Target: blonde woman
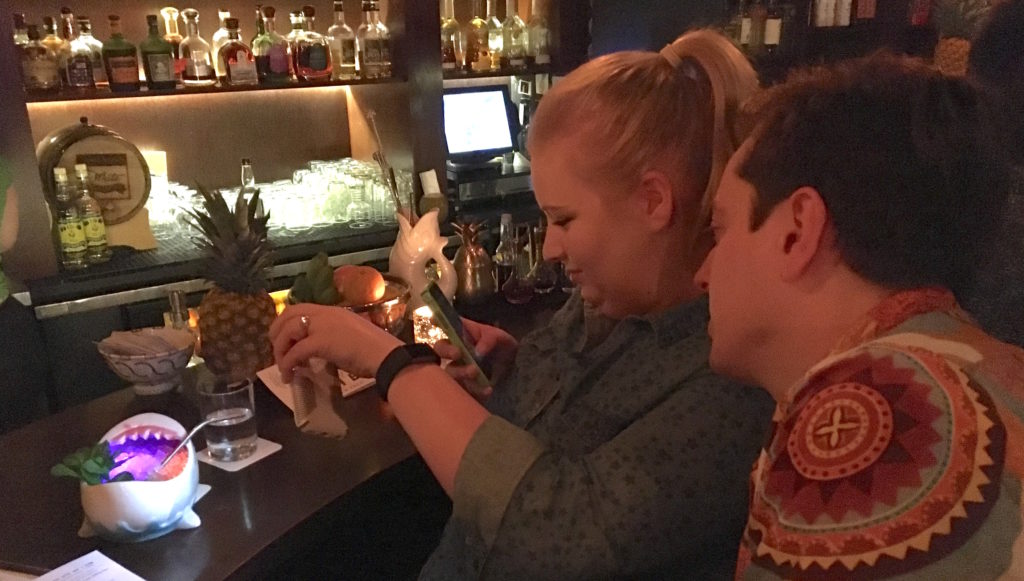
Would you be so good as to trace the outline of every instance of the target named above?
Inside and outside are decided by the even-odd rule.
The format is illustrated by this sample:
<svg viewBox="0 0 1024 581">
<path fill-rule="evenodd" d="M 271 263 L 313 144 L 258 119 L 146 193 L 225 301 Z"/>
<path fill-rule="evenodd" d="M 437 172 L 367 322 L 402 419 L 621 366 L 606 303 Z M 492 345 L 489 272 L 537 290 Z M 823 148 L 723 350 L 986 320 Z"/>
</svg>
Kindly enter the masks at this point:
<svg viewBox="0 0 1024 581">
<path fill-rule="evenodd" d="M 715 579 L 731 577 L 747 502 L 746 480 L 770 416 L 770 402 L 758 392 L 717 377 L 708 370 L 707 302 L 692 280 L 710 245 L 707 229 L 711 195 L 735 146 L 730 123 L 739 102 L 756 87 L 755 75 L 741 54 L 726 39 L 710 31 L 693 31 L 659 53 L 620 53 L 598 58 L 570 74 L 544 97 L 533 120 L 530 143 L 536 199 L 549 220 L 545 256 L 562 261 L 579 289 L 548 324 L 519 343 L 494 327 L 467 322 L 469 338 L 482 356 L 511 364 L 485 405 L 460 388 L 465 369 L 445 373 L 427 354 L 415 353 L 356 316 L 339 309 L 302 305 L 288 308 L 271 329 L 278 365 L 287 371 L 313 356 L 323 357 L 352 372 L 375 376 L 392 409 L 453 503 L 453 512 L 439 545 L 420 575 L 426 579 L 561 579 L 622 577 Z"/>
</svg>

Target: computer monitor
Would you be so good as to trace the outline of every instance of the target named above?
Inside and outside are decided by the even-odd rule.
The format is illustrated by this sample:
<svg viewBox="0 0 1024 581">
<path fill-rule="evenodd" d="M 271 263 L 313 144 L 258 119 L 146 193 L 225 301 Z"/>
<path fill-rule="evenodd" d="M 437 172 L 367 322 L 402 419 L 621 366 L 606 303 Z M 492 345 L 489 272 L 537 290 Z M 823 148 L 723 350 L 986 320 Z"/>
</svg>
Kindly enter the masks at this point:
<svg viewBox="0 0 1024 581">
<path fill-rule="evenodd" d="M 520 130 L 517 112 L 511 100 L 508 85 L 489 85 L 445 89 L 443 96 L 444 127 L 449 161 L 456 165 L 471 165 L 484 163 L 499 155 L 515 151 Z"/>
</svg>

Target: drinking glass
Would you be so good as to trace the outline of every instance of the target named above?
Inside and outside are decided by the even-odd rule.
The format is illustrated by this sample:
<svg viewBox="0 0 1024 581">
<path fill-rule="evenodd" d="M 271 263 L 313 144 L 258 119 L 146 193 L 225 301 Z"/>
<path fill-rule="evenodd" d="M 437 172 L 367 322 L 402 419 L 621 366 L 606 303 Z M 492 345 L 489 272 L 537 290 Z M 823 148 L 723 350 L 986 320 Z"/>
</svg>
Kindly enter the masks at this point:
<svg viewBox="0 0 1024 581">
<path fill-rule="evenodd" d="M 207 450 L 212 458 L 219 461 L 235 461 L 244 459 L 250 456 L 257 450 L 257 431 L 253 393 L 253 383 L 249 380 L 233 383 L 218 380 L 198 385 L 199 405 L 203 420 L 223 417 L 233 417 L 229 420 L 215 421 L 203 428 L 204 435 L 208 445 Z"/>
</svg>

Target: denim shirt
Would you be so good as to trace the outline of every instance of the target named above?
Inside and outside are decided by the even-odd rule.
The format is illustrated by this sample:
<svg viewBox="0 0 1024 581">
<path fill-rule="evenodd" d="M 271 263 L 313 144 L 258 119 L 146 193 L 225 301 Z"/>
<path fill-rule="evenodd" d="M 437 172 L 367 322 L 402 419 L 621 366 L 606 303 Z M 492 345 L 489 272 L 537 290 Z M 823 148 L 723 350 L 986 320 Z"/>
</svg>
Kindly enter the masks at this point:
<svg viewBox="0 0 1024 581">
<path fill-rule="evenodd" d="M 765 392 L 733 383 L 711 373 L 708 367 L 707 301 L 703 298 L 658 315 L 611 321 L 587 311 L 577 292 L 546 326 L 530 334 L 520 345 L 514 372 L 497 390 L 489 404 L 493 414 L 474 435 L 459 465 L 453 493 L 453 513 L 437 549 L 421 573 L 421 579 L 587 579 L 620 577 L 730 579 L 735 569 L 735 556 L 747 509 L 749 472 L 769 425 L 773 404 Z"/>
</svg>

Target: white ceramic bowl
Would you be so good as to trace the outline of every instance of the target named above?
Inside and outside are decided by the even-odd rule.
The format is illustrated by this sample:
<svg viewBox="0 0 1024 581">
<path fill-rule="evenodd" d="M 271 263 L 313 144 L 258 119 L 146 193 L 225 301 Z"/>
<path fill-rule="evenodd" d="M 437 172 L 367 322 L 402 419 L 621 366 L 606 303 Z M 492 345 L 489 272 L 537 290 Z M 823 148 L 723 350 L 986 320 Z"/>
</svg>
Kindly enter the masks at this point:
<svg viewBox="0 0 1024 581">
<path fill-rule="evenodd" d="M 181 384 L 181 374 L 187 366 L 193 354 L 195 347 L 194 337 L 188 331 L 159 327 L 151 327 L 130 331 L 134 334 L 158 335 L 177 347 L 166 351 L 142 355 L 127 354 L 112 348 L 106 340 L 99 342 L 97 346 L 99 352 L 113 372 L 123 379 L 132 383 L 133 390 L 140 395 L 154 395 L 171 391 Z"/>
</svg>

